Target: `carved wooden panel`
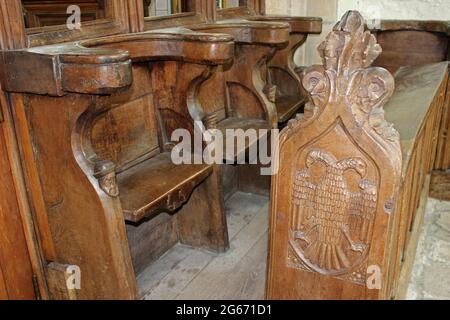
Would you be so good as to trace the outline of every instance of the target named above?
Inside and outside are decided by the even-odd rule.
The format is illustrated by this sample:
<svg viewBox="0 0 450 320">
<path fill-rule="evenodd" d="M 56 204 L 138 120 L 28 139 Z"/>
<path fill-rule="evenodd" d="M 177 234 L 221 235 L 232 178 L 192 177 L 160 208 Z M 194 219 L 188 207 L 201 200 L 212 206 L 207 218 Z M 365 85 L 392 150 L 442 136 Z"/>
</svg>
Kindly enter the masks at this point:
<svg viewBox="0 0 450 320">
<path fill-rule="evenodd" d="M 401 171 L 401 152 L 398 132 L 384 118 L 383 106 L 393 93 L 395 81 L 389 72 L 381 68 L 370 67 L 382 50 L 374 37 L 366 30 L 363 19 L 358 12 L 350 11 L 339 22 L 318 49 L 324 66 L 313 66 L 306 70 L 303 80 L 304 87 L 309 94 L 310 101 L 305 108 L 305 114 L 297 116 L 281 134 L 279 150 L 280 154 L 278 174 L 273 177 L 271 231 L 268 283 L 268 298 L 285 299 L 321 299 L 325 298 L 362 299 L 381 297 L 386 288 L 367 290 L 368 267 L 377 266 L 384 277 L 387 273 L 387 267 L 384 259 L 390 227 L 390 218 L 396 203 Z"/>
<path fill-rule="evenodd" d="M 159 130 L 152 101 L 151 87 L 147 85 L 151 82 L 147 65 L 143 64 L 136 64 L 133 68 L 133 77 L 134 81 L 131 87 L 127 91 L 114 95 L 113 102 L 114 108 L 105 112 L 95 119 L 92 130 L 92 142 L 94 149 L 100 158 L 111 161 L 116 164 L 119 171 L 123 168 L 133 164 L 137 161 L 141 161 L 159 152 L 159 139 L 158 134 Z"/>
</svg>

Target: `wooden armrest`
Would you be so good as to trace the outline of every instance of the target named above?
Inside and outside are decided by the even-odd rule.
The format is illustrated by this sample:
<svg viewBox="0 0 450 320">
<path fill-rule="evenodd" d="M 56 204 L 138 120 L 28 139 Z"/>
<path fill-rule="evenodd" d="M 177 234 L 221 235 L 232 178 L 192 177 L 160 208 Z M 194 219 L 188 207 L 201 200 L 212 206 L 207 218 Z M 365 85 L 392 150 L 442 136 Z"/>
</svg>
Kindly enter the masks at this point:
<svg viewBox="0 0 450 320">
<path fill-rule="evenodd" d="M 62 96 L 69 92 L 91 94 L 108 94 L 130 85 L 132 81 L 131 68 L 131 61 L 174 60 L 180 60 L 192 63 L 214 65 L 229 63 L 233 58 L 234 50 L 232 37 L 225 35 L 217 35 L 197 33 L 189 30 L 174 29 L 164 31 L 122 35 L 58 45 L 46 46 L 28 49 L 3 52 L 0 62 L 1 69 L 5 71 L 0 74 L 3 86 L 6 91 Z"/>
<path fill-rule="evenodd" d="M 234 52 L 233 39 L 231 36 L 224 34 L 200 33 L 184 28 L 172 28 L 170 29 L 157 30 L 134 34 L 129 34 L 103 38 L 80 42 L 81 46 L 92 48 L 94 47 L 111 48 L 129 51 L 132 61 L 173 60 L 178 60 L 198 64 L 206 64 L 213 65 L 226 64 L 232 61 Z"/>
<path fill-rule="evenodd" d="M 225 33 L 233 36 L 236 43 L 251 44 L 257 44 L 271 46 L 285 46 L 289 39 L 289 32 L 290 28 L 289 24 L 273 22 L 264 22 L 241 20 L 223 20 L 215 23 L 190 26 L 190 29 L 198 31 L 204 31 L 214 33 Z"/>
<path fill-rule="evenodd" d="M 293 33 L 319 34 L 322 32 L 322 18 L 314 17 L 303 17 L 293 16 L 271 15 L 266 16 L 251 16 L 246 19 L 251 21 L 270 22 L 288 23 L 290 26 L 290 32 Z"/>
<path fill-rule="evenodd" d="M 126 51 L 99 48 L 93 49 L 84 48 L 74 43 L 69 44 L 48 46 L 19 50 L 3 51 L 0 57 L 0 78 L 4 90 L 11 92 L 31 93 L 45 95 L 62 96 L 69 92 L 100 94 L 107 94 L 130 85 L 132 80 L 131 69 L 131 61 Z"/>
</svg>

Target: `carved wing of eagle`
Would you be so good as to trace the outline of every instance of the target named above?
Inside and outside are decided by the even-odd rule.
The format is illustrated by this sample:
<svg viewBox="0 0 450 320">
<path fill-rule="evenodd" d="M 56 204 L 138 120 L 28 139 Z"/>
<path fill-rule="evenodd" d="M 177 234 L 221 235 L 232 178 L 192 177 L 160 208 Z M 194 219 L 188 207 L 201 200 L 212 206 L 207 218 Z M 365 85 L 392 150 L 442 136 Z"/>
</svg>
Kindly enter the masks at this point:
<svg viewBox="0 0 450 320">
<path fill-rule="evenodd" d="M 364 179 L 360 181 L 359 186 L 360 191 L 351 194 L 350 212 L 350 229 L 355 238 L 354 240 L 363 243 L 367 243 L 372 230 L 371 227 L 374 221 L 375 217 L 377 201 L 377 188 L 375 184 L 368 180 Z"/>
<path fill-rule="evenodd" d="M 316 186 L 310 182 L 310 175 L 309 170 L 304 170 L 295 172 L 295 176 L 292 194 L 292 201 L 293 209 L 294 213 L 292 223 L 292 230 L 300 230 L 303 228 L 305 221 L 310 218 L 313 208 L 313 204 L 312 200 L 316 189 Z"/>
</svg>

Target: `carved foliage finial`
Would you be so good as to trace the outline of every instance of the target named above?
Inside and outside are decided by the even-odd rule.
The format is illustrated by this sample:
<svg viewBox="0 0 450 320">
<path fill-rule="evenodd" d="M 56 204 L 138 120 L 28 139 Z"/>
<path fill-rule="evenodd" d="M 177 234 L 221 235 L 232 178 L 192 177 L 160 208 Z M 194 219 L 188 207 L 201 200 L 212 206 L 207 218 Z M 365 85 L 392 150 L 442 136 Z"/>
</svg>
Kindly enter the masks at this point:
<svg viewBox="0 0 450 320">
<path fill-rule="evenodd" d="M 375 37 L 369 31 L 365 31 L 364 19 L 358 11 L 348 11 L 334 27 L 323 43 L 319 46 L 318 50 L 323 62 L 323 66 L 312 66 L 306 70 L 303 80 L 303 86 L 309 94 L 310 101 L 306 107 L 305 120 L 309 120 L 321 110 L 342 105 L 350 107 L 357 125 L 363 127 L 367 125 L 387 141 L 398 143 L 399 137 L 397 132 L 384 118 L 383 106 L 393 94 L 395 85 L 393 77 L 387 70 L 376 67 L 370 67 L 382 50 Z"/>
</svg>

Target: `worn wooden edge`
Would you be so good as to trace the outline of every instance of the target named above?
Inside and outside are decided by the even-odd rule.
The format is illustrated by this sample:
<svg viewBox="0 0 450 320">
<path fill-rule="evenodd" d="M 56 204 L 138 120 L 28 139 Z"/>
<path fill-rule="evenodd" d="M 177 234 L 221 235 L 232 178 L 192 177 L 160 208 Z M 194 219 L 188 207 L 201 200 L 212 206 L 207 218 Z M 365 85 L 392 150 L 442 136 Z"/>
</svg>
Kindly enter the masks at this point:
<svg viewBox="0 0 450 320">
<path fill-rule="evenodd" d="M 108 94 L 129 86 L 132 82 L 131 61 L 178 60 L 199 64 L 217 65 L 230 63 L 234 55 L 234 45 L 233 38 L 228 35 L 200 33 L 185 29 L 172 29 L 158 32 L 147 32 L 95 39 L 61 45 L 54 45 L 21 50 L 3 51 L 0 58 L 0 79 L 6 91 L 62 96 L 69 92 L 92 94 Z"/>
<path fill-rule="evenodd" d="M 382 20 L 379 26 L 369 29 L 374 32 L 381 31 L 398 31 L 405 30 L 420 31 L 433 32 L 444 33 L 450 36 L 450 21 L 435 21 L 413 20 Z"/>
<path fill-rule="evenodd" d="M 289 42 L 290 25 L 286 23 L 274 22 L 269 22 L 251 21 L 238 19 L 236 20 L 224 20 L 213 23 L 200 24 L 200 25 L 189 26 L 190 29 L 198 31 L 205 31 L 213 33 L 225 33 L 233 36 L 236 43 L 270 45 L 274 46 L 281 45 L 285 45 Z"/>
<path fill-rule="evenodd" d="M 443 201 L 450 201 L 450 170 L 445 171 L 433 171 L 432 173 L 430 191 L 430 197 Z"/>
<path fill-rule="evenodd" d="M 227 64 L 231 62 L 234 56 L 234 39 L 230 35 L 224 34 L 205 33 L 197 32 L 184 28 L 172 28 L 152 31 L 136 34 L 131 34 L 80 42 L 80 45 L 91 48 L 98 47 L 119 49 L 127 51 L 133 61 L 172 60 L 181 60 L 187 62 L 198 64 L 218 65 Z"/>
<path fill-rule="evenodd" d="M 448 75 L 448 70 L 449 62 L 438 62 L 438 63 L 419 66 L 409 66 L 400 68 L 395 75 L 396 87 L 394 93 L 391 98 L 384 107 L 386 119 L 391 123 L 396 123 L 396 128 L 400 134 L 403 159 L 402 180 L 406 177 L 408 166 L 415 144 L 414 145 L 415 139 L 419 135 L 425 124 L 421 122 L 419 123 L 415 123 L 405 122 L 407 118 L 403 116 L 407 113 L 410 114 L 410 110 L 414 110 L 412 106 L 408 106 L 408 109 L 405 109 L 400 112 L 396 104 L 403 102 L 403 97 L 407 94 L 401 86 L 399 86 L 399 79 L 404 77 L 409 79 L 413 75 L 419 76 L 424 72 L 432 71 L 435 75 L 439 75 L 433 81 L 432 91 L 424 104 L 430 106 L 438 93 L 444 80 Z M 416 107 L 416 112 L 424 112 L 424 114 L 419 114 L 421 119 L 425 117 L 432 111 L 428 109 L 426 110 Z"/>
<path fill-rule="evenodd" d="M 55 300 L 78 300 L 76 289 L 68 289 L 67 283 L 71 281 L 69 279 L 69 275 L 67 272 L 68 268 L 72 266 L 52 262 L 47 265 L 46 272 L 49 289 L 51 293 L 50 299 Z"/>
<path fill-rule="evenodd" d="M 213 166 L 207 166 L 188 181 L 181 182 L 153 201 L 144 207 L 134 211 L 124 209 L 124 216 L 126 221 L 133 223 L 138 223 L 145 219 L 150 218 L 158 213 L 165 212 L 173 213 L 174 212 L 188 202 L 190 197 L 194 191 L 196 187 L 200 185 L 204 181 L 213 173 Z M 181 198 L 174 201 L 173 198 L 177 198 L 181 189 L 186 198 Z M 119 187 L 120 189 L 120 182 Z"/>
<path fill-rule="evenodd" d="M 399 300 L 404 300 L 406 297 L 411 277 L 415 259 L 419 240 L 421 233 L 424 220 L 426 206 L 430 189 L 430 182 L 431 180 L 430 175 L 427 175 L 421 195 L 419 205 L 414 216 L 415 218 L 414 223 L 410 232 L 411 236 L 405 250 L 404 259 L 401 269 L 396 293 L 394 299 Z"/>
<path fill-rule="evenodd" d="M 323 19 L 318 17 L 307 17 L 293 16 L 271 15 L 259 15 L 255 16 L 250 16 L 246 18 L 251 21 L 272 22 L 288 23 L 290 25 L 291 33 L 322 34 L 322 29 Z"/>
</svg>

